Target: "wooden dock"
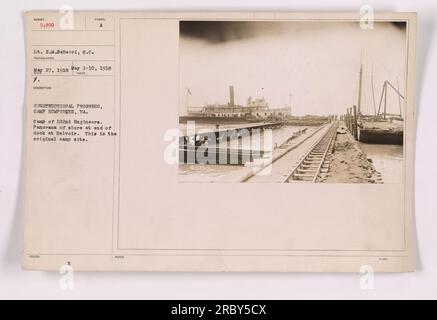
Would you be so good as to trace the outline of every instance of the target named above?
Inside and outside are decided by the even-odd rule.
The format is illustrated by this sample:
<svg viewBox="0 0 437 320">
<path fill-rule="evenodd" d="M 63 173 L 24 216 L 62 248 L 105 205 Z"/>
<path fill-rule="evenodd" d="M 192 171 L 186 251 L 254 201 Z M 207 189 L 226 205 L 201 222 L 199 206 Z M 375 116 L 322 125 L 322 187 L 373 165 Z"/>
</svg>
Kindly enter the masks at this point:
<svg viewBox="0 0 437 320">
<path fill-rule="evenodd" d="M 203 131 L 191 134 L 187 134 L 180 137 L 179 144 L 179 162 L 190 164 L 213 164 L 236 165 L 243 165 L 248 162 L 252 162 L 257 159 L 264 157 L 270 151 L 245 149 L 241 147 L 243 138 L 257 134 L 262 136 L 265 130 L 277 128 L 283 126 L 283 122 L 267 122 L 263 123 L 248 124 L 237 126 L 230 128 L 219 128 L 215 130 Z M 239 142 L 237 147 L 231 147 L 230 141 L 237 139 Z M 219 146 L 224 143 L 228 144 L 225 146 Z"/>
</svg>

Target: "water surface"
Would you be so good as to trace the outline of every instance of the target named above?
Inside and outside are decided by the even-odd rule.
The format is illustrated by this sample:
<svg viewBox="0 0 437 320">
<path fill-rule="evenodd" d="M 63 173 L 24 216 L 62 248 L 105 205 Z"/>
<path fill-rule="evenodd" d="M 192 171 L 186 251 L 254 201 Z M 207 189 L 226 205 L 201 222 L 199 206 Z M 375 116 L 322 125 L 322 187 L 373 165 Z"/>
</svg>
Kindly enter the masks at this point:
<svg viewBox="0 0 437 320">
<path fill-rule="evenodd" d="M 371 144 L 364 143 L 360 143 L 361 148 L 368 158 L 372 159 L 373 164 L 376 170 L 381 173 L 384 183 L 403 183 L 403 146 L 395 145 Z"/>
</svg>

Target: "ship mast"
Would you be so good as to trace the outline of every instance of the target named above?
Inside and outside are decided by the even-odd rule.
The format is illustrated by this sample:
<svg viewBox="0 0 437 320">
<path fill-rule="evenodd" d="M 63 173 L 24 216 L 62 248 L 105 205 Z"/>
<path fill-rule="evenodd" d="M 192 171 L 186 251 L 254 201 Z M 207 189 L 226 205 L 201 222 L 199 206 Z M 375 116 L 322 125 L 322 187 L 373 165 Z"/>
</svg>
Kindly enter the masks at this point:
<svg viewBox="0 0 437 320">
<path fill-rule="evenodd" d="M 358 99 L 357 107 L 358 109 L 358 116 L 362 115 L 361 114 L 361 104 L 362 86 L 362 78 L 363 70 L 362 55 L 362 51 L 361 53 L 361 61 L 360 65 L 359 82 Z"/>
</svg>

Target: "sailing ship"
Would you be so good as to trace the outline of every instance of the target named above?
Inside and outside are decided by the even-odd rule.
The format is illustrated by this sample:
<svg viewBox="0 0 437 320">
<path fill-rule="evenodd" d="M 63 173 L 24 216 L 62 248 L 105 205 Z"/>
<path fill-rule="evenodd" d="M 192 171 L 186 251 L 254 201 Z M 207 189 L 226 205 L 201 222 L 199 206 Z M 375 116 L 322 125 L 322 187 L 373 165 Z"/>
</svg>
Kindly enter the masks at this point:
<svg viewBox="0 0 437 320">
<path fill-rule="evenodd" d="M 373 77 L 373 70 L 372 73 L 372 91 L 374 106 L 374 115 L 366 115 L 361 112 L 361 104 L 363 68 L 363 64 L 361 63 L 359 79 L 358 106 L 358 124 L 357 128 L 358 134 L 358 139 L 360 142 L 377 144 L 388 144 L 403 145 L 403 141 L 404 119 L 402 115 L 402 101 L 406 98 L 399 92 L 399 83 L 396 88 L 388 79 L 384 81 L 377 111 L 374 94 Z M 390 88 L 398 97 L 399 105 L 399 113 L 387 113 L 387 93 Z"/>
</svg>

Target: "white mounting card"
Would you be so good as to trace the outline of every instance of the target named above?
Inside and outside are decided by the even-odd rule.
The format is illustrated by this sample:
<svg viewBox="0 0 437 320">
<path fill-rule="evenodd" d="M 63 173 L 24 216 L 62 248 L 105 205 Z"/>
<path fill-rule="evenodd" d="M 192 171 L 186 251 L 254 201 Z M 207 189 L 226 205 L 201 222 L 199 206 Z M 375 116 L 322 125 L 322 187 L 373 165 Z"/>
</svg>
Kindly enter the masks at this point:
<svg viewBox="0 0 437 320">
<path fill-rule="evenodd" d="M 359 272 L 363 267 L 382 272 L 405 272 L 414 270 L 413 166 L 415 133 L 415 95 L 416 13 L 381 13 L 207 12 L 80 12 L 32 11 L 26 13 L 26 78 L 25 215 L 23 268 L 33 270 L 57 270 L 67 264 L 76 270 L 167 271 L 312 272 Z"/>
</svg>

